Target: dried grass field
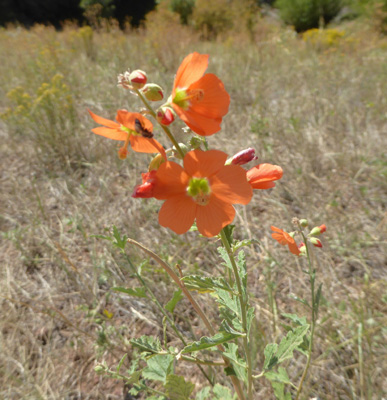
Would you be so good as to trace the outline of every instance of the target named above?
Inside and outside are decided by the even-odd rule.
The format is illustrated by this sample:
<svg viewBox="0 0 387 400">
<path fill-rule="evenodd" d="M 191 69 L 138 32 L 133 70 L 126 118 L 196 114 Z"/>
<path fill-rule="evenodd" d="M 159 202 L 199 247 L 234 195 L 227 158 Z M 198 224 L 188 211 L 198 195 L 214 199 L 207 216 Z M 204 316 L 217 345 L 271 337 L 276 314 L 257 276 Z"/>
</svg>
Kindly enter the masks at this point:
<svg viewBox="0 0 387 400">
<path fill-rule="evenodd" d="M 146 70 L 149 80 L 160 84 L 169 96 L 176 70 L 184 56 L 193 51 L 210 54 L 210 70 L 221 78 L 231 97 L 230 111 L 224 119 L 222 132 L 209 138 L 210 146 L 232 153 L 254 146 L 260 161 L 274 163 L 283 167 L 285 175 L 272 191 L 260 191 L 248 206 L 237 208 L 236 222 L 239 238 L 257 238 L 260 244 L 248 249 L 249 287 L 256 309 L 256 353 L 259 366 L 265 345 L 283 336 L 282 313 L 306 314 L 306 310 L 290 296 L 307 296 L 308 286 L 300 262 L 270 237 L 270 224 L 290 230 L 292 217 L 308 218 L 312 226 L 324 223 L 329 227 L 323 238 L 323 249 L 314 250 L 318 263 L 318 281 L 323 283 L 323 298 L 311 369 L 304 390 L 304 399 L 381 399 L 387 396 L 386 306 L 387 94 L 387 40 L 365 26 L 349 24 L 339 28 L 343 34 L 330 37 L 298 37 L 290 30 L 263 21 L 252 37 L 235 33 L 213 42 L 203 41 L 182 26 L 155 19 L 146 30 L 122 32 L 113 26 L 97 31 L 68 25 L 60 32 L 39 25 L 29 30 L 14 28 L 0 30 L 0 140 L 1 187 L 0 210 L 1 245 L 0 294 L 0 399 L 124 399 L 123 383 L 96 375 L 93 368 L 98 361 L 115 366 L 125 352 L 131 355 L 130 337 L 138 337 L 145 333 L 162 337 L 161 318 L 150 303 L 109 290 L 114 286 L 133 286 L 137 285 L 123 258 L 110 243 L 94 236 L 106 234 L 114 225 L 127 236 L 134 238 L 173 264 L 180 263 L 183 273 L 196 272 L 211 276 L 219 273 L 216 238 L 209 241 L 192 232 L 179 236 L 159 226 L 156 215 L 161 203 L 154 199 L 143 200 L 130 197 L 150 159 L 132 151 L 126 161 L 117 159 L 117 144 L 89 132 L 95 126 L 86 109 L 113 120 L 118 108 L 139 109 L 135 98 L 116 85 L 116 76 L 129 68 Z M 155 263 L 148 259 L 141 271 L 163 304 L 170 300 L 172 283 Z M 180 328 L 197 338 L 205 334 L 205 329 L 184 300 L 178 306 Z M 194 367 L 181 363 L 176 368 L 200 387 L 204 383 Z M 288 368 L 293 379 L 298 380 L 306 358 L 299 352 Z M 274 398 L 269 382 L 256 386 L 256 399 Z M 209 314 L 217 314 L 206 295 L 196 296 Z M 137 249 L 127 247 L 133 262 L 137 265 L 145 258 Z M 178 122 L 173 128 L 178 137 L 184 135 Z M 159 142 L 166 144 L 165 138 L 157 132 Z"/>
</svg>

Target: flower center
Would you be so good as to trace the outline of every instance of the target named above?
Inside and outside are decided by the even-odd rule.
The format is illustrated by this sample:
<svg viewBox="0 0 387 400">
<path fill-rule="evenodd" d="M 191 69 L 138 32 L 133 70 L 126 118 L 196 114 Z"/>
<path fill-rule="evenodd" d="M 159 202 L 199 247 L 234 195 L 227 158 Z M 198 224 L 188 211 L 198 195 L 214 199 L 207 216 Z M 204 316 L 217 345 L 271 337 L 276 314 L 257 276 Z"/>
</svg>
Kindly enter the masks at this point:
<svg viewBox="0 0 387 400">
<path fill-rule="evenodd" d="M 187 194 L 199 205 L 204 206 L 208 204 L 210 199 L 211 189 L 207 178 L 197 178 L 193 177 L 195 178 L 191 178 L 187 187 Z"/>
<path fill-rule="evenodd" d="M 198 103 L 203 99 L 204 95 L 204 91 L 201 89 L 191 89 L 191 90 L 183 88 L 177 88 L 175 92 L 175 96 L 173 99 L 173 103 L 174 103 L 185 110 L 189 108 L 193 103 Z"/>
</svg>

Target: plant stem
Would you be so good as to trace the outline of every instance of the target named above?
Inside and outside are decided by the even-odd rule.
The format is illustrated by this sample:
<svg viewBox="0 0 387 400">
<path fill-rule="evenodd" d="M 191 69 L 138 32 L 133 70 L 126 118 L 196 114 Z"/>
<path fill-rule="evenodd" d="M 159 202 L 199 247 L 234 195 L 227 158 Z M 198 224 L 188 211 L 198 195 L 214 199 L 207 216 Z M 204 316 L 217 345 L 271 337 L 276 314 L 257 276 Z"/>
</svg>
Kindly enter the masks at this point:
<svg viewBox="0 0 387 400">
<path fill-rule="evenodd" d="M 140 243 L 132 239 L 128 238 L 127 241 L 135 245 L 141 249 L 157 262 L 168 274 L 183 292 L 191 304 L 202 320 L 212 336 L 215 335 L 215 331 L 208 319 L 198 304 L 188 291 L 184 284 L 177 275 L 167 263 L 162 260 L 159 256 L 149 249 L 144 246 Z M 245 400 L 243 392 L 239 379 L 235 376 L 229 376 L 232 382 L 235 390 L 240 400 Z M 224 356 L 222 356 L 226 367 L 230 365 L 230 361 Z M 217 345 L 218 349 L 222 352 L 224 351 L 224 347 L 221 345 Z"/>
<path fill-rule="evenodd" d="M 309 266 L 308 274 L 310 279 L 311 289 L 311 331 L 309 345 L 308 349 L 307 360 L 298 388 L 295 400 L 298 400 L 300 396 L 302 390 L 303 384 L 307 375 L 311 360 L 312 353 L 313 347 L 313 342 L 316 323 L 317 318 L 316 311 L 317 303 L 316 305 L 315 290 L 315 271 L 313 271 L 309 248 L 308 243 L 302 230 L 299 225 L 299 231 L 303 238 L 306 248 L 306 253 L 308 261 L 308 268 Z"/>
<path fill-rule="evenodd" d="M 248 387 L 248 399 L 252 400 L 252 361 L 250 352 L 249 347 L 249 343 L 247 326 L 247 322 L 246 297 L 243 290 L 241 281 L 235 259 L 226 235 L 226 234 L 223 228 L 220 233 L 222 242 L 228 254 L 233 270 L 238 290 L 241 309 L 242 325 L 245 334 L 246 334 L 243 338 L 243 345 L 246 359 L 247 363 Z"/>
<path fill-rule="evenodd" d="M 184 153 L 180 147 L 179 144 L 174 137 L 167 126 L 160 124 L 157 120 L 155 111 L 152 108 L 149 104 L 147 100 L 139 90 L 135 89 L 133 89 L 135 92 L 140 98 L 149 112 L 159 124 L 166 134 L 182 158 L 184 158 L 185 154 Z"/>
<path fill-rule="evenodd" d="M 173 320 L 169 316 L 166 311 L 156 298 L 152 291 L 142 277 L 138 273 L 129 256 L 123 251 L 123 253 L 130 266 L 132 270 L 147 292 L 160 311 L 164 316 L 167 320 L 172 328 L 185 347 L 187 343 L 182 335 L 177 328 Z M 215 385 L 211 379 L 208 375 L 199 364 L 198 366 L 202 373 L 211 385 L 211 386 Z"/>
</svg>

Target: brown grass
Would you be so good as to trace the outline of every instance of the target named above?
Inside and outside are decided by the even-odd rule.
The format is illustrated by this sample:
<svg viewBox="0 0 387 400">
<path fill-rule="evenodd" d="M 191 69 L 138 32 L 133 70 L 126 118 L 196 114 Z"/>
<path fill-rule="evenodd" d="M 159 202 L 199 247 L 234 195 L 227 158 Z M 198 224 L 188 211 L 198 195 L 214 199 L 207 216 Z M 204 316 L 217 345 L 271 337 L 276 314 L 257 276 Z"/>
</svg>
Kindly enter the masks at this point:
<svg viewBox="0 0 387 400">
<path fill-rule="evenodd" d="M 195 232 L 177 236 L 157 224 L 158 201 L 132 199 L 129 194 L 149 162 L 145 156 L 132 153 L 125 163 L 116 158 L 116 144 L 89 133 L 93 125 L 85 108 L 110 118 L 118 108 L 139 109 L 135 98 L 115 86 L 117 74 L 131 67 L 146 70 L 151 81 L 161 84 L 168 93 L 179 61 L 192 50 L 210 54 L 210 70 L 222 79 L 232 98 L 230 111 L 223 124 L 223 131 L 209 139 L 210 146 L 232 153 L 251 146 L 257 149 L 260 161 L 282 165 L 285 175 L 273 191 L 255 193 L 253 202 L 244 209 L 239 207 L 236 222 L 239 238 L 256 237 L 263 244 L 249 251 L 250 290 L 256 301 L 257 331 L 256 339 L 257 353 L 262 355 L 264 346 L 283 335 L 281 312 L 305 314 L 303 307 L 288 295 L 308 296 L 308 283 L 301 271 L 302 264 L 270 238 L 270 224 L 290 230 L 293 216 L 311 219 L 311 225 L 327 224 L 323 250 L 317 249 L 318 281 L 323 283 L 323 300 L 312 366 L 303 398 L 342 399 L 379 399 L 386 395 L 385 377 L 386 373 L 386 235 L 387 42 L 362 26 L 345 26 L 346 36 L 327 48 L 315 48 L 290 32 L 270 23 L 256 28 L 256 43 L 233 35 L 221 42 L 199 42 L 193 34 L 176 26 L 162 35 L 167 22 L 155 19 L 148 31 L 123 33 L 114 29 L 92 33 L 69 26 L 61 32 L 39 26 L 29 31 L 17 28 L 0 31 L 0 113 L 4 115 L 1 127 L 1 242 L 0 299 L 2 314 L 0 325 L 0 398 L 10 399 L 123 399 L 122 383 L 96 376 L 93 368 L 97 360 L 114 366 L 126 351 L 130 353 L 129 337 L 160 333 L 161 318 L 150 303 L 109 292 L 116 285 L 137 286 L 120 254 L 106 241 L 93 237 L 115 226 L 173 263 L 180 262 L 184 271 L 217 274 L 216 242 L 199 238 Z M 39 88 L 56 74 L 62 75 L 76 115 L 55 92 L 48 103 L 17 109 L 18 102 L 5 95 L 18 86 L 36 102 Z M 144 267 L 144 274 L 162 303 L 169 301 L 172 284 L 150 260 Z M 199 335 L 207 334 L 185 303 L 180 306 L 182 328 Z M 297 383 L 306 358 L 299 354 L 286 369 Z M 274 398 L 268 382 L 256 383 L 257 398 Z M 266 299 L 269 285 L 273 286 L 279 317 L 274 317 Z M 189 375 L 199 376 L 194 368 L 181 365 L 179 371 Z M 136 264 L 144 257 L 134 249 L 127 249 Z M 209 314 L 217 313 L 203 297 Z M 53 109 L 60 115 L 50 120 Z"/>
</svg>

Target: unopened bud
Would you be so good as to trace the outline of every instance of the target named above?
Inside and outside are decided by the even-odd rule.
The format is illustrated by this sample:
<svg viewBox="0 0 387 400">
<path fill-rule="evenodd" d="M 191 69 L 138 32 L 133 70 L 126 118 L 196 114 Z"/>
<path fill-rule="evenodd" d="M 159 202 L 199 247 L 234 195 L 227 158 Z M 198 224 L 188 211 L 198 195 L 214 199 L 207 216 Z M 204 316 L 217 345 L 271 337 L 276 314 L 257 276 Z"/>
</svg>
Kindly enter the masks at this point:
<svg viewBox="0 0 387 400">
<path fill-rule="evenodd" d="M 302 254 L 306 254 L 306 247 L 305 243 L 301 242 L 299 246 L 298 246 L 301 253 Z"/>
<path fill-rule="evenodd" d="M 300 226 L 304 228 L 308 226 L 308 223 L 307 219 L 300 219 L 299 222 Z"/>
<path fill-rule="evenodd" d="M 243 150 L 234 155 L 232 158 L 226 161 L 226 164 L 243 165 L 249 162 L 257 159 L 258 157 L 255 156 L 255 149 L 251 148 L 250 148 Z"/>
<path fill-rule="evenodd" d="M 153 197 L 153 190 L 156 183 L 156 175 L 157 171 L 156 170 L 152 170 L 152 171 L 146 173 L 142 173 L 142 184 L 136 186 L 133 191 L 132 196 L 132 197 L 137 198 L 149 198 Z"/>
<path fill-rule="evenodd" d="M 162 88 L 159 85 L 151 83 L 152 84 L 147 84 L 142 88 L 142 92 L 148 101 L 158 101 L 162 100 L 164 96 Z"/>
<path fill-rule="evenodd" d="M 94 367 L 94 371 L 98 374 L 101 374 L 105 372 L 105 367 L 101 365 L 98 365 Z"/>
<path fill-rule="evenodd" d="M 139 89 L 143 88 L 147 81 L 147 77 L 145 72 L 141 70 L 135 70 L 131 72 L 129 76 L 129 80 L 131 84 L 134 89 Z"/>
<path fill-rule="evenodd" d="M 163 156 L 161 154 L 157 154 L 151 161 L 149 165 L 148 170 L 149 172 L 153 170 L 157 170 L 164 161 L 165 161 Z"/>
<path fill-rule="evenodd" d="M 310 240 L 309 241 L 316 247 L 321 247 L 319 248 L 323 247 L 321 242 L 318 238 L 312 237 L 308 239 Z"/>
<path fill-rule="evenodd" d="M 158 109 L 156 113 L 156 118 L 159 123 L 166 126 L 171 124 L 174 120 L 174 114 L 172 110 L 168 107 L 162 107 Z"/>
<path fill-rule="evenodd" d="M 126 159 L 128 154 L 128 151 L 126 147 L 121 147 L 118 151 L 118 157 L 122 160 Z"/>
<path fill-rule="evenodd" d="M 314 236 L 319 235 L 325 232 L 326 230 L 326 226 L 324 223 L 323 225 L 316 227 L 313 228 L 309 234 L 310 235 Z"/>
</svg>

